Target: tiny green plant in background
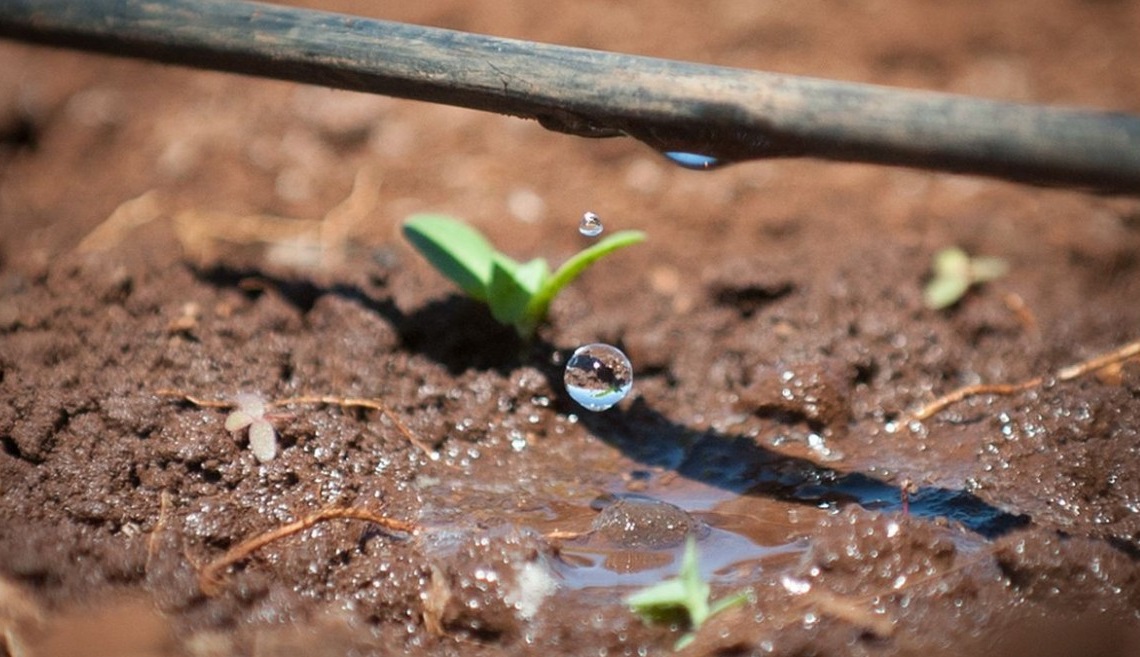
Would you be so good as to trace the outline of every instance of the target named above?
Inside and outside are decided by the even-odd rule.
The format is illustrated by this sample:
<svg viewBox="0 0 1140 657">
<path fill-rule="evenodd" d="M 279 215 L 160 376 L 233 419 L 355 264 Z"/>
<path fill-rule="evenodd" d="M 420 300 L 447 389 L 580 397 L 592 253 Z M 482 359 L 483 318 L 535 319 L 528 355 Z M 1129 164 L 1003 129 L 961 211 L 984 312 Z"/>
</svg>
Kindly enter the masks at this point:
<svg viewBox="0 0 1140 657">
<path fill-rule="evenodd" d="M 496 321 L 515 328 L 520 337 L 529 340 L 548 313 L 550 304 L 560 291 L 597 260 L 617 250 L 645 240 L 645 234 L 639 231 L 621 231 L 602 240 L 572 257 L 552 273 L 544 259 L 538 258 L 520 263 L 495 250 L 481 233 L 467 224 L 447 216 L 435 214 L 419 214 L 406 219 L 403 228 L 404 235 L 435 268 L 458 285 L 468 296 L 487 305 Z"/>
<path fill-rule="evenodd" d="M 748 598 L 747 592 L 742 591 L 710 603 L 710 585 L 699 576 L 696 541 L 690 534 L 685 545 L 681 567 L 677 577 L 656 584 L 628 596 L 625 601 L 635 613 L 648 623 L 674 623 L 679 621 L 687 624 L 688 630 L 675 644 L 675 649 L 679 650 L 693 641 L 696 632 L 705 621 L 724 610 L 745 603 Z"/>
<path fill-rule="evenodd" d="M 973 285 L 994 280 L 1004 275 L 1008 270 L 1008 264 L 1000 258 L 979 256 L 971 257 L 960 248 L 952 247 L 939 251 L 933 258 L 933 276 L 924 289 L 924 302 L 927 307 L 934 310 L 944 309 L 957 303 Z"/>
</svg>

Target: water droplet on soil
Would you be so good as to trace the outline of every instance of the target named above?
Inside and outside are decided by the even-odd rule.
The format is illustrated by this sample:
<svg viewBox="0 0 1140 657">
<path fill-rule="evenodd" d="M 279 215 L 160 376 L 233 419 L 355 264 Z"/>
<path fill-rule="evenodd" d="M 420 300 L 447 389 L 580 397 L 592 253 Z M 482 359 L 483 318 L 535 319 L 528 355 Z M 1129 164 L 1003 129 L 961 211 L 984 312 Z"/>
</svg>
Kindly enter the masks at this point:
<svg viewBox="0 0 1140 657">
<path fill-rule="evenodd" d="M 568 360 L 564 373 L 564 382 L 571 397 L 585 408 L 592 411 L 604 411 L 625 398 L 632 386 L 632 367 L 630 361 L 622 351 L 610 345 L 599 343 L 595 343 L 579 347 Z"/>
<path fill-rule="evenodd" d="M 579 227 L 579 232 L 586 237 L 596 237 L 602 233 L 604 229 L 601 219 L 596 213 L 590 212 L 585 212 L 581 219 Z"/>
<path fill-rule="evenodd" d="M 716 158 L 700 154 L 676 151 L 664 152 L 665 157 L 683 168 L 694 170 L 709 170 L 718 167 L 726 163 Z"/>
</svg>

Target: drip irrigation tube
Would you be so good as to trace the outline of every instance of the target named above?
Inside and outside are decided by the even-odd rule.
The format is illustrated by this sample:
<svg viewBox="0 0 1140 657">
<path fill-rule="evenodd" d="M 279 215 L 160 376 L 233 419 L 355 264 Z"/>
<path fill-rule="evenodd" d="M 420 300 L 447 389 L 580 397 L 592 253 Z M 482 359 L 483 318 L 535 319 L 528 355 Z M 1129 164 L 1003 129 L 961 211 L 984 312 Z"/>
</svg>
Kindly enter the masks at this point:
<svg viewBox="0 0 1140 657">
<path fill-rule="evenodd" d="M 1 0 L 0 37 L 426 101 L 538 119 L 548 129 L 588 137 L 631 136 L 658 150 L 696 153 L 725 161 L 802 156 L 903 166 L 982 175 L 1040 185 L 1070 186 L 1098 192 L 1140 195 L 1140 117 L 1126 114 L 1003 102 L 706 65 L 513 40 L 323 12 L 232 0 Z"/>
</svg>

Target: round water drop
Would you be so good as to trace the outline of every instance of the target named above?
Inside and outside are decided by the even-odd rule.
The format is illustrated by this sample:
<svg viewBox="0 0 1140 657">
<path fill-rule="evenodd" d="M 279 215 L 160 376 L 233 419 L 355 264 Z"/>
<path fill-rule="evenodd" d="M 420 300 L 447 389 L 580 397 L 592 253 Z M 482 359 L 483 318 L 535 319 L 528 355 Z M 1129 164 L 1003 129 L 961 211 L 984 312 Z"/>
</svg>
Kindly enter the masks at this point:
<svg viewBox="0 0 1140 657">
<path fill-rule="evenodd" d="M 684 168 L 695 170 L 706 170 L 715 168 L 724 163 L 714 157 L 700 154 L 676 151 L 664 152 L 665 157 Z"/>
<path fill-rule="evenodd" d="M 583 215 L 579 225 L 579 232 L 583 235 L 589 237 L 596 237 L 602 233 L 604 229 L 601 219 L 596 213 L 586 211 Z"/>
<path fill-rule="evenodd" d="M 571 397 L 585 408 L 592 411 L 604 411 L 625 398 L 632 387 L 632 367 L 630 361 L 622 351 L 610 345 L 599 343 L 582 346 L 576 350 L 568 361 L 564 373 L 564 382 Z"/>
</svg>

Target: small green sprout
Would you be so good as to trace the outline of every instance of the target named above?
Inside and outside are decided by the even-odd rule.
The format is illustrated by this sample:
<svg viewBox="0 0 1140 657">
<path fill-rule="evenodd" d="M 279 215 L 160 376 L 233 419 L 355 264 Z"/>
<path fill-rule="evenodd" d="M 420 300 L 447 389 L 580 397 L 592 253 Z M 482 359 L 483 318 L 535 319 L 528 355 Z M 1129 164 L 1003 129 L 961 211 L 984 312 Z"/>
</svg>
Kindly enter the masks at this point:
<svg viewBox="0 0 1140 657">
<path fill-rule="evenodd" d="M 545 260 L 540 258 L 520 263 L 495 250 L 481 233 L 465 223 L 443 215 L 421 213 L 406 220 L 403 227 L 404 235 L 436 269 L 457 284 L 468 296 L 487 305 L 496 321 L 513 327 L 522 338 L 530 340 L 540 323 L 546 319 L 550 305 L 555 296 L 595 261 L 612 252 L 645 240 L 645 234 L 639 231 L 621 231 L 602 240 L 573 256 L 552 274 Z"/>
<path fill-rule="evenodd" d="M 680 570 L 677 577 L 659 583 L 628 596 L 625 601 L 635 613 L 647 622 L 670 623 L 682 621 L 687 623 L 689 631 L 676 642 L 674 649 L 679 650 L 693 641 L 696 632 L 705 621 L 724 610 L 742 604 L 748 600 L 748 593 L 744 591 L 738 592 L 710 604 L 710 585 L 700 578 L 695 537 L 690 534 L 686 541 Z"/>
<path fill-rule="evenodd" d="M 950 307 L 959 301 L 973 285 L 994 280 L 1004 275 L 1008 270 L 1008 265 L 1004 260 L 994 257 L 970 257 L 960 248 L 952 247 L 939 251 L 933 258 L 933 276 L 924 289 L 924 304 L 933 311 Z"/>
</svg>

